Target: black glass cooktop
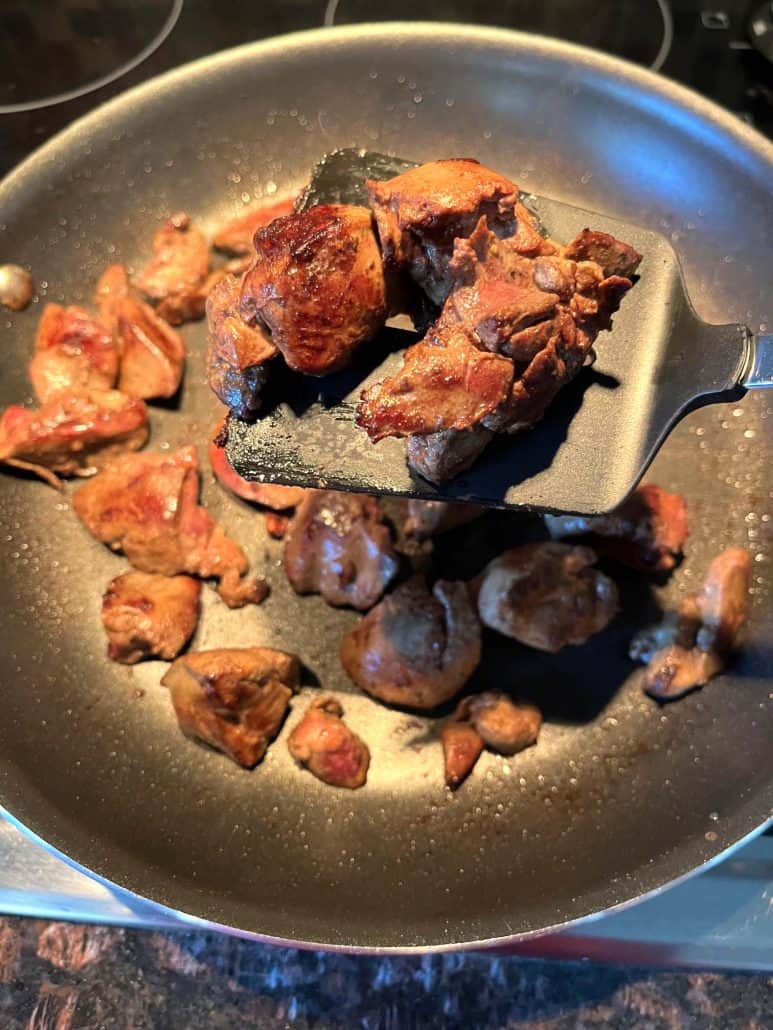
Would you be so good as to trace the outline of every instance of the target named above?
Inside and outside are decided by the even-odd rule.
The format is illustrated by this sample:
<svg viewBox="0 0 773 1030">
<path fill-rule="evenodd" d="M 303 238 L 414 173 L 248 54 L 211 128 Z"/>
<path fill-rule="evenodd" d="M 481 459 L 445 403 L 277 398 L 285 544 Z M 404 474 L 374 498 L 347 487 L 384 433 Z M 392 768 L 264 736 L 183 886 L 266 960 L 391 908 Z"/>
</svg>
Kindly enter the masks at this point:
<svg viewBox="0 0 773 1030">
<path fill-rule="evenodd" d="M 300 29 L 377 20 L 444 20 L 503 26 L 547 34 L 596 47 L 657 70 L 707 95 L 773 138 L 773 4 L 768 0 L 703 0 L 483 0 L 327 0 L 29 0 L 2 0 L 0 7 L 0 123 L 3 128 L 0 172 L 5 172 L 49 136 L 83 113 L 138 82 L 195 58 L 237 44 Z"/>
</svg>

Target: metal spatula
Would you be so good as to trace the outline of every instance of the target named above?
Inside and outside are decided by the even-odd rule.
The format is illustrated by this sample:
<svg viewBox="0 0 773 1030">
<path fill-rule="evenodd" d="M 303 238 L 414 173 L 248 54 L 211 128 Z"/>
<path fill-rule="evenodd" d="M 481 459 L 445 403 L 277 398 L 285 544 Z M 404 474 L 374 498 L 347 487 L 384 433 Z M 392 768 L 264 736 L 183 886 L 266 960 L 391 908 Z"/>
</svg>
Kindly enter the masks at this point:
<svg viewBox="0 0 773 1030">
<path fill-rule="evenodd" d="M 747 389 L 773 386 L 773 335 L 755 336 L 743 325 L 707 325 L 696 316 L 687 296 L 676 256 L 665 238 L 639 227 L 549 199 L 530 195 L 523 198 L 549 236 L 567 242 L 586 226 L 606 231 L 634 246 L 643 256 L 636 285 L 624 298 L 611 331 L 600 334 L 596 343 L 597 361 L 560 392 L 540 424 L 520 435 L 497 437 L 472 468 L 444 487 L 436 487 L 407 469 L 405 440 L 387 439 L 374 446 L 353 419 L 361 390 L 396 370 L 401 350 L 418 338 L 404 329 L 389 326 L 373 341 L 361 347 L 350 369 L 318 380 L 276 368 L 262 418 L 250 425 L 231 419 L 227 448 L 229 459 L 245 478 L 384 495 L 395 494 L 427 499 L 463 499 L 491 506 L 590 514 L 611 511 L 633 490 L 673 425 L 691 409 L 712 402 L 737 400 Z M 367 203 L 365 179 L 386 179 L 416 165 L 407 161 L 352 148 L 333 153 L 318 163 L 298 205 L 302 210 L 317 203 Z"/>
</svg>

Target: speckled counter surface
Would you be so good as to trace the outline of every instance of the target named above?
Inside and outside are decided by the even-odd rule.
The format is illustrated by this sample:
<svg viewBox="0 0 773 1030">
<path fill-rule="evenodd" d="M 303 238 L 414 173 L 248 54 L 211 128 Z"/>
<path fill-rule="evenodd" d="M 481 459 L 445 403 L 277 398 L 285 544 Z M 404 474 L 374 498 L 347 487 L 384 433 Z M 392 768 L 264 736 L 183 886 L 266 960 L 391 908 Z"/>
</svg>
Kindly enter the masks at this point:
<svg viewBox="0 0 773 1030">
<path fill-rule="evenodd" d="M 773 977 L 740 973 L 680 972 L 579 963 L 559 963 L 476 953 L 399 958 L 357 957 L 282 949 L 207 933 L 163 933 L 0 918 L 0 1026 L 5 1030 L 112 1030 L 179 1027 L 192 1030 L 238 1026 L 273 1028 L 362 1028 L 368 1030 L 408 1030 L 415 1027 L 513 1028 L 530 1027 L 558 1030 L 589 1027 L 686 1028 L 742 1028 L 765 1030 L 773 1024 Z"/>
</svg>

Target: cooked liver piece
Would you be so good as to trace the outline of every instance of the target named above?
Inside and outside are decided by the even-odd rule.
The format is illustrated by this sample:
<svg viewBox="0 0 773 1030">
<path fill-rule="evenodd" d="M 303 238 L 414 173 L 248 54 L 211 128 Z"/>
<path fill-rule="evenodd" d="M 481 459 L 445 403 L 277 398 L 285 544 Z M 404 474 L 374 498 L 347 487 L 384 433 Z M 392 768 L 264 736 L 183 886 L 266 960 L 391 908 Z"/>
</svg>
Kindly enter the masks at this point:
<svg viewBox="0 0 773 1030">
<path fill-rule="evenodd" d="M 706 683 L 724 669 L 740 629 L 748 614 L 751 556 L 743 548 L 729 548 L 713 559 L 701 588 L 684 599 L 676 613 L 667 613 L 662 623 L 644 630 L 634 637 L 630 649 L 630 657 L 647 663 L 643 686 L 645 691 L 659 700 L 673 700 Z"/>
<path fill-rule="evenodd" d="M 437 581 L 430 592 L 422 578 L 415 577 L 397 588 L 344 637 L 341 646 L 341 662 L 350 679 L 367 693 L 385 702 L 420 709 L 431 709 L 445 702 L 461 690 L 479 663 L 481 651 L 481 629 L 465 583 Z"/>
<path fill-rule="evenodd" d="M 268 364 L 277 354 L 277 349 L 263 328 L 249 325 L 242 319 L 239 308 L 241 289 L 241 278 L 229 275 L 222 278 L 210 293 L 206 302 L 208 333 L 205 361 L 209 385 L 215 394 L 236 417 L 249 421 L 255 418 L 260 408 L 261 394 L 267 380 Z"/>
<path fill-rule="evenodd" d="M 35 352 L 29 366 L 30 377 L 37 397 L 43 403 L 62 391 L 73 392 L 92 389 L 109 390 L 115 385 L 118 374 L 118 353 L 110 331 L 98 320 L 79 306 L 63 307 L 57 304 L 47 304 L 39 323 L 35 343 Z"/>
<path fill-rule="evenodd" d="M 218 229 L 214 236 L 213 245 L 216 249 L 234 256 L 252 255 L 253 250 L 253 239 L 257 230 L 265 227 L 277 218 L 290 214 L 293 209 L 295 197 L 290 196 L 276 200 L 262 203 L 233 218 Z"/>
<path fill-rule="evenodd" d="M 335 698 L 326 696 L 313 701 L 298 724 L 288 738 L 288 748 L 293 758 L 320 780 L 333 786 L 351 789 L 359 788 L 366 782 L 370 759 L 369 750 L 361 738 L 351 731 L 343 720 L 343 708 Z"/>
<path fill-rule="evenodd" d="M 531 647 L 554 653 L 568 644 L 579 644 L 606 627 L 618 610 L 618 592 L 614 583 L 595 568 L 596 554 L 589 548 L 549 542 L 525 545 L 507 551 L 489 563 L 482 574 L 478 598 L 478 611 L 484 624 Z"/>
<path fill-rule="evenodd" d="M 299 688 L 300 664 L 296 656 L 268 648 L 252 647 L 192 652 L 177 659 L 163 677 L 162 684 L 169 687 L 173 704 L 181 729 L 188 735 L 199 739 L 223 752 L 240 765 L 250 769 L 262 760 L 269 744 L 278 733 L 287 713 L 291 696 Z"/>
<path fill-rule="evenodd" d="M 255 260 L 244 276 L 240 312 L 249 324 L 263 323 L 291 369 L 318 377 L 347 366 L 358 346 L 373 337 L 384 324 L 387 314 L 386 287 L 379 249 L 374 233 L 371 214 L 366 208 L 346 205 L 321 205 L 277 219 L 254 236 Z"/>
<path fill-rule="evenodd" d="M 546 516 L 546 525 L 554 539 L 588 534 L 594 537 L 593 546 L 599 553 L 610 556 L 638 570 L 659 573 L 671 571 L 678 562 L 689 532 L 686 501 L 683 495 L 666 491 L 653 484 L 639 486 L 617 510 L 607 515 L 590 517 L 576 516 Z"/>
<path fill-rule="evenodd" d="M 180 386 L 185 362 L 185 347 L 180 335 L 130 288 L 124 265 L 114 265 L 106 269 L 97 284 L 96 301 L 102 320 L 111 330 L 118 346 L 120 358 L 118 387 L 122 392 L 145 399 L 168 398 L 174 396 Z"/>
<path fill-rule="evenodd" d="M 435 304 L 442 305 L 451 287 L 449 267 L 455 239 L 469 236 L 481 218 L 499 235 L 512 235 L 517 225 L 515 210 L 518 200 L 518 189 L 511 181 L 471 159 L 450 159 L 427 163 L 386 181 L 369 181 L 367 185 L 385 260 L 407 271 Z"/>
<path fill-rule="evenodd" d="M 367 610 L 377 602 L 397 572 L 399 563 L 392 544 L 390 531 L 377 500 L 365 495 L 315 490 L 309 490 L 301 502 L 289 527 L 284 550 L 284 569 L 293 588 L 298 594 L 320 593 L 329 604 Z"/>
<path fill-rule="evenodd" d="M 523 702 L 515 702 L 502 692 L 487 691 L 480 694 L 465 698 L 460 707 L 488 748 L 504 755 L 512 755 L 536 743 L 542 723 L 542 714 L 535 705 Z"/>
<path fill-rule="evenodd" d="M 194 632 L 199 618 L 201 583 L 188 576 L 167 576 L 131 571 L 114 578 L 109 584 L 103 597 L 101 618 L 109 639 L 108 656 L 115 661 L 127 664 L 133 664 L 145 658 L 174 659 L 183 649 Z"/>
<path fill-rule="evenodd" d="M 210 253 L 207 241 L 201 232 L 193 226 L 187 214 L 178 212 L 165 222 L 155 234 L 152 242 L 153 258 L 134 279 L 135 286 L 157 306 L 158 315 L 174 326 L 186 321 L 201 318 L 204 312 L 204 299 L 202 288 L 208 276 L 210 267 Z"/>
<path fill-rule="evenodd" d="M 423 339 L 406 350 L 402 369 L 362 393 L 356 419 L 375 443 L 386 436 L 409 436 L 408 463 L 414 471 L 440 484 L 470 465 L 490 439 L 479 432 L 473 437 L 437 436 L 464 431 L 519 432 L 538 423 L 559 390 L 574 378 L 589 358 L 598 331 L 607 328 L 640 258 L 632 248 L 608 235 L 587 230 L 566 247 L 541 235 L 511 182 L 472 161 L 434 161 L 386 182 L 368 184 L 386 260 L 409 272 L 442 311 Z M 414 442 L 417 437 L 436 437 L 425 442 Z"/>
<path fill-rule="evenodd" d="M 444 723 L 441 729 L 441 737 L 444 760 L 444 777 L 447 786 L 453 790 L 459 787 L 470 774 L 482 752 L 484 747 L 483 739 L 470 722 L 453 717 Z"/>
<path fill-rule="evenodd" d="M 61 486 L 58 476 L 84 476 L 93 474 L 110 463 L 120 454 L 142 448 L 148 437 L 147 410 L 142 401 L 114 390 L 91 390 L 72 393 L 57 393 L 38 409 L 32 410 L 15 405 L 6 408 L 0 416 L 0 463 L 32 472 L 56 487 Z"/>
<path fill-rule="evenodd" d="M 244 578 L 248 568 L 247 558 L 239 545 L 227 536 L 222 528 L 198 502 L 199 488 L 198 462 L 195 447 L 190 446 L 165 454 L 125 455 L 72 495 L 75 511 L 93 536 L 114 550 L 124 553 L 130 562 L 141 571 L 171 576 L 182 572 L 218 580 L 218 592 L 228 607 L 241 607 L 248 603 L 261 603 L 268 591 L 264 580 L 257 578 Z"/>
</svg>

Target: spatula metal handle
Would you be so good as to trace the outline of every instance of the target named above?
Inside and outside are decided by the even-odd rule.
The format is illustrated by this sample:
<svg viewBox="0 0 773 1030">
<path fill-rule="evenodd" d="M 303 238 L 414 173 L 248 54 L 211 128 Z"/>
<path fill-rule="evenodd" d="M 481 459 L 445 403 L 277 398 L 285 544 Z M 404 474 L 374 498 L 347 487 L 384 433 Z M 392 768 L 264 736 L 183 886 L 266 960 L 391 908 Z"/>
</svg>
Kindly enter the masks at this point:
<svg viewBox="0 0 773 1030">
<path fill-rule="evenodd" d="M 755 388 L 773 388 L 773 334 L 761 334 L 756 336 L 749 334 L 747 341 L 747 349 L 746 360 L 740 381 L 742 386 L 748 389 Z"/>
</svg>

